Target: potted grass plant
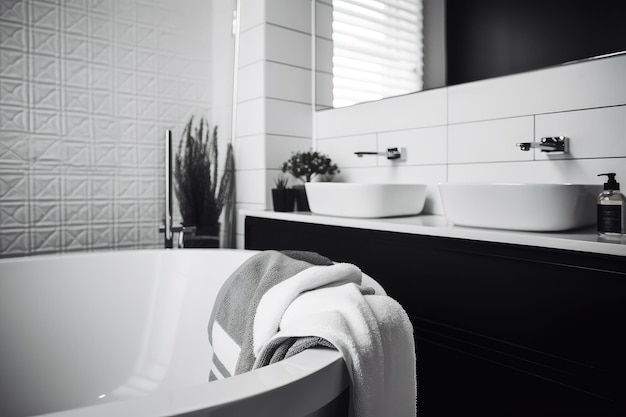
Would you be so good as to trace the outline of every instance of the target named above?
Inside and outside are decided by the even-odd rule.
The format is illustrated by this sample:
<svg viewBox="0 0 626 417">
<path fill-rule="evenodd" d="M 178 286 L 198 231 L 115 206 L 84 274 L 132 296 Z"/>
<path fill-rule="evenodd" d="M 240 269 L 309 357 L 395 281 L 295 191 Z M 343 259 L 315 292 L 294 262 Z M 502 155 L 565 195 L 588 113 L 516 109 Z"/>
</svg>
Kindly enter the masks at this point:
<svg viewBox="0 0 626 417">
<path fill-rule="evenodd" d="M 334 175 L 340 172 L 338 166 L 332 162 L 328 155 L 315 151 L 303 151 L 293 152 L 289 159 L 282 164 L 280 168 L 283 173 L 287 172 L 303 183 L 302 185 L 298 185 L 292 186 L 296 193 L 296 206 L 298 211 L 310 211 L 304 183 L 317 179 L 324 181 L 328 181 L 332 179 Z"/>
<path fill-rule="evenodd" d="M 176 183 L 175 192 L 179 205 L 183 226 L 188 227 L 195 227 L 195 233 L 184 236 L 184 247 L 219 247 L 220 217 L 223 208 L 231 193 L 234 174 L 234 165 L 232 145 L 228 143 L 224 169 L 220 178 L 218 178 L 218 129 L 215 125 L 211 136 L 208 121 L 202 117 L 197 126 L 193 124 L 193 116 L 186 125 L 183 132 L 175 159 L 174 175 Z"/>
<path fill-rule="evenodd" d="M 286 176 L 280 176 L 274 180 L 275 186 L 272 190 L 272 198 L 274 211 L 281 212 L 290 212 L 294 211 L 295 203 L 295 190 L 288 186 L 289 180 Z"/>
</svg>

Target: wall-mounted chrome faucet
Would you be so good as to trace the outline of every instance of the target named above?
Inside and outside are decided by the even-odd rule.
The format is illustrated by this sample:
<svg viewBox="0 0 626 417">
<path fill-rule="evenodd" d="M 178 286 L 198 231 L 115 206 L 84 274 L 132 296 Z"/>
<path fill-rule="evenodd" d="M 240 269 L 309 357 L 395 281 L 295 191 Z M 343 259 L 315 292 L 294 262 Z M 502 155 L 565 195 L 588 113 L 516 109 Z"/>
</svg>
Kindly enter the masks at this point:
<svg viewBox="0 0 626 417">
<path fill-rule="evenodd" d="M 562 136 L 557 137 L 545 137 L 541 138 L 539 142 L 523 142 L 515 144 L 523 151 L 528 151 L 532 148 L 536 148 L 541 150 L 543 152 L 560 154 L 569 153 L 569 138 Z"/>
<path fill-rule="evenodd" d="M 164 171 L 165 183 L 165 210 L 163 224 L 159 227 L 159 232 L 164 233 L 164 248 L 169 249 L 173 248 L 174 233 L 178 233 L 177 245 L 179 249 L 184 247 L 183 238 L 184 233 L 191 233 L 195 232 L 196 227 L 173 226 L 172 223 L 173 201 L 172 192 L 172 156 L 171 152 L 172 136 L 171 130 L 167 129 L 165 132 L 165 167 Z"/>
<path fill-rule="evenodd" d="M 359 157 L 363 157 L 363 155 L 376 155 L 385 156 L 387 159 L 392 160 L 402 159 L 404 155 L 403 154 L 402 150 L 396 147 L 388 148 L 386 152 L 359 151 L 353 153 Z"/>
</svg>

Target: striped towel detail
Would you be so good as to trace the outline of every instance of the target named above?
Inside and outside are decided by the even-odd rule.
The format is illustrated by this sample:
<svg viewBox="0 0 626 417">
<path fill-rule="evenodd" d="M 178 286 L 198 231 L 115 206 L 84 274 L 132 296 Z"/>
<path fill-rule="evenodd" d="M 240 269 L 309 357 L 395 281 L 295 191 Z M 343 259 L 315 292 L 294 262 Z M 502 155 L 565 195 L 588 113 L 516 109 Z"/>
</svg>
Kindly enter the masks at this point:
<svg viewBox="0 0 626 417">
<path fill-rule="evenodd" d="M 220 379 L 252 370 L 256 359 L 253 350 L 253 326 L 258 304 L 263 295 L 275 285 L 315 265 L 333 265 L 332 261 L 314 252 L 292 251 L 277 251 L 267 250 L 254 255 L 241 265 L 227 280 L 218 293 L 208 325 L 208 337 L 213 350 L 211 370 L 209 380 Z"/>
</svg>

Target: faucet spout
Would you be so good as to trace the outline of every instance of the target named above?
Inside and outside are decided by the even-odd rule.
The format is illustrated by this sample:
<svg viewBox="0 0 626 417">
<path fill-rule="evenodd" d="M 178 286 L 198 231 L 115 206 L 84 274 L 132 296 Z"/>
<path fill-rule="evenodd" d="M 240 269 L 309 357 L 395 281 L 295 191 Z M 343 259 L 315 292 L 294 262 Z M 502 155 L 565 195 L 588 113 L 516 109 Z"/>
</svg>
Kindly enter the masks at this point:
<svg viewBox="0 0 626 417">
<path fill-rule="evenodd" d="M 388 148 L 386 152 L 361 151 L 354 152 L 354 154 L 358 156 L 359 157 L 363 157 L 363 155 L 375 155 L 386 156 L 387 159 L 391 160 L 398 159 L 402 158 L 402 152 L 396 147 L 392 148 Z"/>
</svg>

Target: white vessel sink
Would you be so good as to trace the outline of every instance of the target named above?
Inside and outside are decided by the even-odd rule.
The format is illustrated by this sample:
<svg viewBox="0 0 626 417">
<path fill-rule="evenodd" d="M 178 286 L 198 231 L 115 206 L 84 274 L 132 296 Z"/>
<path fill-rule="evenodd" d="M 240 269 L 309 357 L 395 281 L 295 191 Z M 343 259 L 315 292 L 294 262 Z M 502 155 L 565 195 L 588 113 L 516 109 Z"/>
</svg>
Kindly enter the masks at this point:
<svg viewBox="0 0 626 417">
<path fill-rule="evenodd" d="M 566 184 L 484 183 L 440 183 L 439 187 L 445 214 L 452 223 L 463 226 L 530 231 L 562 231 L 592 225 L 596 220 L 596 197 L 602 190 L 602 185 Z"/>
<path fill-rule="evenodd" d="M 426 195 L 426 184 L 373 184 L 329 182 L 305 183 L 307 196 L 311 212 L 315 214 L 344 217 L 367 218 L 374 218 L 415 215 L 420 213 L 423 209 Z"/>
</svg>

